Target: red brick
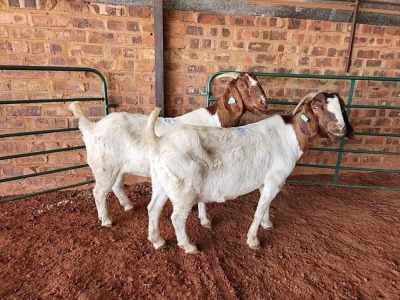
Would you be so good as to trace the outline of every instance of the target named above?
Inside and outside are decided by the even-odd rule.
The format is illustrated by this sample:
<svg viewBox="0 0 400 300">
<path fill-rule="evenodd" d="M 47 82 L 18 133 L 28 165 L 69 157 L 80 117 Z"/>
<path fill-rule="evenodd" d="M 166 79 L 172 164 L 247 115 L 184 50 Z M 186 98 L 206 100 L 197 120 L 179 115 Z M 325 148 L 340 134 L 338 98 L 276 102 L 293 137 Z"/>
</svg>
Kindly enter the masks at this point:
<svg viewBox="0 0 400 300">
<path fill-rule="evenodd" d="M 80 155 L 79 155 L 74 152 L 63 152 L 65 153 L 61 156 L 62 155 L 55 156 L 57 155 L 49 155 L 49 157 L 47 163 L 47 164 L 52 165 L 56 165 L 71 164 L 76 165 L 81 159 Z M 51 180 L 50 183 L 51 185 Z"/>
<path fill-rule="evenodd" d="M 244 47 L 244 43 L 242 42 L 233 42 L 232 45 L 233 47 L 243 49 Z"/>
<path fill-rule="evenodd" d="M 141 7 L 129 6 L 128 9 L 128 15 L 131 17 L 146 18 L 151 18 L 152 15 L 151 10 L 150 8 L 145 7 Z"/>
<path fill-rule="evenodd" d="M 68 126 L 68 121 L 67 119 L 55 118 L 37 118 L 34 120 L 34 124 L 36 128 L 67 128 Z"/>
<path fill-rule="evenodd" d="M 152 62 L 139 62 L 135 64 L 134 69 L 135 71 L 152 72 L 154 71 L 154 63 Z"/>
<path fill-rule="evenodd" d="M 288 29 L 300 29 L 301 20 L 299 19 L 289 19 L 289 22 Z"/>
<path fill-rule="evenodd" d="M 223 15 L 219 14 L 201 13 L 199 13 L 198 16 L 198 21 L 200 24 L 215 25 L 225 25 L 226 23 L 225 18 Z"/>
<path fill-rule="evenodd" d="M 86 42 L 86 32 L 82 31 L 77 31 L 77 37 L 76 35 L 77 41 L 78 42 L 82 42 L 82 43 Z"/>
<path fill-rule="evenodd" d="M 28 51 L 28 46 L 26 42 L 24 41 L 12 41 L 11 43 L 12 47 L 12 51 L 15 52 L 27 53 Z"/>
<path fill-rule="evenodd" d="M 139 45 L 143 43 L 143 39 L 142 36 L 135 36 L 131 38 L 131 43 L 133 44 L 137 44 Z"/>
<path fill-rule="evenodd" d="M 36 7 L 36 3 L 35 0 L 24 0 L 24 4 L 25 8 L 34 8 Z"/>
<path fill-rule="evenodd" d="M 68 25 L 69 21 L 65 16 L 57 15 L 51 15 L 53 16 L 47 15 L 32 15 L 32 19 L 33 25 L 41 27 L 65 27 Z"/>
<path fill-rule="evenodd" d="M 19 81 L 15 80 L 16 81 L 12 81 L 9 86 L 12 91 L 16 91 L 27 90 L 27 82 L 23 81 Z"/>
<path fill-rule="evenodd" d="M 372 25 L 362 24 L 361 26 L 360 24 L 361 31 L 364 33 L 371 34 L 373 32 L 374 28 L 374 26 Z"/>
<path fill-rule="evenodd" d="M 168 36 L 172 36 L 176 35 L 181 37 L 186 35 L 186 27 L 184 23 L 179 23 L 181 24 L 171 24 L 171 26 L 167 26 L 165 29 L 165 35 Z"/>
<path fill-rule="evenodd" d="M 198 26 L 187 26 L 186 33 L 188 35 L 195 35 L 202 36 L 203 34 L 203 28 Z"/>
<path fill-rule="evenodd" d="M 72 23 L 72 26 L 79 28 L 86 28 L 101 29 L 105 29 L 105 26 L 103 22 L 100 18 L 74 18 L 71 23 Z"/>
<path fill-rule="evenodd" d="M 189 11 L 180 11 L 172 10 L 168 10 L 164 12 L 164 13 L 167 19 L 171 20 L 170 21 L 189 22 L 195 22 L 197 18 L 197 14 L 193 12 Z"/>
<path fill-rule="evenodd" d="M 85 89 L 84 84 L 80 83 L 69 83 L 68 86 L 68 90 L 69 92 L 73 92 L 73 93 L 85 91 Z"/>
<path fill-rule="evenodd" d="M 19 0 L 8 0 L 9 5 L 15 7 L 20 7 L 20 5 Z"/>
<path fill-rule="evenodd" d="M 150 23 L 148 24 L 146 24 L 142 25 L 143 29 L 143 32 L 149 32 L 153 33 L 154 31 L 154 25 Z"/>
<path fill-rule="evenodd" d="M 122 31 L 126 30 L 126 26 L 125 22 L 121 21 L 113 20 L 108 20 L 107 23 L 107 28 L 110 30 Z"/>
<path fill-rule="evenodd" d="M 255 26 L 255 17 L 251 16 L 235 16 L 229 15 L 227 18 L 228 22 L 227 23 L 233 26 Z"/>
<path fill-rule="evenodd" d="M 9 12 L 1 10 L 0 11 L 0 24 L 10 24 L 15 23 L 15 14 L 11 13 L 13 12 Z"/>
<path fill-rule="evenodd" d="M 263 54 L 259 54 L 258 56 L 257 54 L 255 61 L 258 63 L 263 63 L 270 64 L 274 62 L 276 58 L 276 55 L 269 55 Z"/>
<path fill-rule="evenodd" d="M 6 117 L 8 118 L 0 117 L 0 126 L 1 128 L 14 129 L 21 129 L 25 127 L 30 125 L 29 123 L 25 122 L 21 119 L 12 118 Z M 10 99 L 12 98 L 8 98 L 6 99 Z M 18 99 L 23 99 L 21 98 L 20 98 Z M 26 98 L 25 96 L 24 98 Z"/>
<path fill-rule="evenodd" d="M 190 47 L 191 49 L 195 49 L 199 48 L 199 39 L 190 39 Z"/>
<path fill-rule="evenodd" d="M 83 52 L 83 53 L 95 55 L 103 55 L 103 48 L 102 46 L 90 45 L 83 45 L 81 49 Z"/>
<path fill-rule="evenodd" d="M 29 91 L 36 92 L 41 91 L 39 92 L 44 92 L 49 91 L 49 83 L 50 82 L 41 80 L 39 81 L 29 81 L 27 84 L 27 90 Z"/>
<path fill-rule="evenodd" d="M 393 27 L 386 27 L 386 31 L 385 31 L 387 35 L 394 35 L 398 36 L 400 35 L 400 31 L 399 27 L 395 27 L 391 26 Z"/>
<path fill-rule="evenodd" d="M 31 106 L 25 105 L 27 106 L 6 106 L 4 110 L 4 115 L 13 116 L 39 116 L 41 115 L 41 111 L 40 107 L 36 106 Z"/>
<path fill-rule="evenodd" d="M 263 52 L 267 51 L 270 45 L 269 43 L 261 42 L 252 42 L 250 43 L 249 44 L 249 51 L 262 52 Z"/>
<path fill-rule="evenodd" d="M 154 36 L 152 35 L 148 35 L 146 36 L 147 35 L 143 36 L 143 46 L 146 47 L 150 48 L 154 48 Z"/>
<path fill-rule="evenodd" d="M 369 67 L 380 67 L 382 63 L 382 61 L 380 60 L 367 60 L 366 62 L 366 66 Z"/>
<path fill-rule="evenodd" d="M 12 43 L 9 41 L 0 41 L 0 52 L 9 52 L 7 51 L 11 52 L 12 50 Z"/>
<path fill-rule="evenodd" d="M 99 60 L 101 61 L 97 61 L 93 64 L 93 68 L 100 70 L 102 72 L 109 71 L 113 69 L 114 62 L 113 61 Z M 88 64 L 91 62 L 89 60 L 88 63 L 85 63 L 85 60 L 82 60 L 83 63 Z"/>
<path fill-rule="evenodd" d="M 385 27 L 381 26 L 374 26 L 373 30 L 373 34 L 375 34 L 384 35 L 385 33 Z"/>
<path fill-rule="evenodd" d="M 140 27 L 138 22 L 137 22 L 129 21 L 131 22 L 127 22 L 127 30 L 130 31 L 140 31 Z"/>
<path fill-rule="evenodd" d="M 20 176 L 26 174 L 30 174 L 24 172 L 24 168 L 18 167 L 10 167 L 12 166 L 3 168 L 2 167 L 3 171 L 3 175 L 8 178 L 13 177 Z"/>
<path fill-rule="evenodd" d="M 106 43 L 115 43 L 116 39 L 116 35 L 114 33 L 106 32 L 102 33 L 98 32 L 90 32 L 88 36 L 88 42 L 91 43 L 101 43 L 99 44 Z"/>
<path fill-rule="evenodd" d="M 316 56 L 325 56 L 327 52 L 327 48 L 323 47 L 314 47 L 311 52 L 311 55 Z"/>
<path fill-rule="evenodd" d="M 183 44 L 183 42 L 182 38 L 174 37 L 169 37 L 165 42 L 167 48 L 182 48 Z"/>
</svg>

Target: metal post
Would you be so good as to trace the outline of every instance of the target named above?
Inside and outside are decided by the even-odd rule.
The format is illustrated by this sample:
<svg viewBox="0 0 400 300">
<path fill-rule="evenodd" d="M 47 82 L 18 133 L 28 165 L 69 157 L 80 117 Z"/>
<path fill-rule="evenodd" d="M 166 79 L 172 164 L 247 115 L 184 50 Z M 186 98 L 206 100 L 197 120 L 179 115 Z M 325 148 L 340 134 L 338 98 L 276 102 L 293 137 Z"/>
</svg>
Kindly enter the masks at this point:
<svg viewBox="0 0 400 300">
<path fill-rule="evenodd" d="M 338 155 L 336 165 L 334 179 L 334 183 L 338 183 L 341 164 L 343 153 L 342 151 L 345 143 L 345 138 L 343 137 L 340 142 Z M 355 80 L 351 80 L 349 91 L 348 99 L 347 104 L 346 112 L 348 116 L 349 118 L 350 116 L 350 111 L 353 99 L 353 97 L 355 86 Z"/>
<path fill-rule="evenodd" d="M 155 88 L 156 106 L 162 108 L 160 116 L 164 116 L 165 112 L 164 103 L 164 46 L 163 41 L 164 37 L 163 32 L 163 0 L 154 0 L 154 7 L 153 5 L 154 13 L 154 29 L 155 51 Z"/>
</svg>

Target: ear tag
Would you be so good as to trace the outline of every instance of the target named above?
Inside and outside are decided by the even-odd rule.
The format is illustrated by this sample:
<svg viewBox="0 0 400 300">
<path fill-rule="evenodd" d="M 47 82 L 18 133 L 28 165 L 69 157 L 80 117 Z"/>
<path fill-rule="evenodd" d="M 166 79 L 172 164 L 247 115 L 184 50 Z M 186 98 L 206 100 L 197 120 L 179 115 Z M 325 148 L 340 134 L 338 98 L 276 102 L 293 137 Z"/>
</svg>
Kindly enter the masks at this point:
<svg viewBox="0 0 400 300">
<path fill-rule="evenodd" d="M 302 114 L 301 114 L 300 118 L 305 122 L 308 122 L 309 120 L 309 119 L 306 115 Z"/>
<path fill-rule="evenodd" d="M 231 96 L 228 101 L 228 104 L 235 104 L 236 102 L 235 98 L 234 98 Z"/>
</svg>

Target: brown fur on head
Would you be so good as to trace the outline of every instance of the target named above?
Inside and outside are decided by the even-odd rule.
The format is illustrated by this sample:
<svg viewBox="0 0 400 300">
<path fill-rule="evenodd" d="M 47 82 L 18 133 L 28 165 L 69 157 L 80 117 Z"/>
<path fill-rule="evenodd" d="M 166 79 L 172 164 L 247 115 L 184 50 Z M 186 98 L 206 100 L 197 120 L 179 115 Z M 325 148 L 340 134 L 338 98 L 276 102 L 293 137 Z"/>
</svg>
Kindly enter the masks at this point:
<svg viewBox="0 0 400 300">
<path fill-rule="evenodd" d="M 229 127 L 238 126 L 240 122 L 240 119 L 246 111 L 249 111 L 258 114 L 267 112 L 267 105 L 265 93 L 255 76 L 250 73 L 226 73 L 228 74 L 223 74 L 217 77 L 230 77 L 235 79 L 230 81 L 225 89 L 223 94 L 218 101 L 208 108 L 209 112 L 213 114 L 217 113 L 221 122 L 222 127 Z"/>
<path fill-rule="evenodd" d="M 236 85 L 240 92 L 242 96 L 244 105 L 246 110 L 247 111 L 258 114 L 263 114 L 267 113 L 268 107 L 267 102 L 267 98 L 264 91 L 255 75 L 251 73 L 243 73 L 238 77 Z"/>
<path fill-rule="evenodd" d="M 311 103 L 309 103 L 305 105 L 301 111 L 300 119 L 299 126 L 303 134 L 309 138 L 311 138 L 315 137 L 318 133 L 319 129 L 317 116 L 314 114 L 311 108 Z M 305 117 L 307 121 L 303 120 L 304 116 L 306 116 Z"/>
<path fill-rule="evenodd" d="M 335 93 L 324 93 L 312 93 L 302 99 L 294 111 L 293 122 L 302 149 L 307 149 L 308 140 L 310 137 L 314 137 L 318 134 L 325 137 L 330 138 L 332 142 L 337 142 L 343 136 L 350 138 L 354 137 L 353 133 L 354 131 L 348 119 L 345 109 L 344 101 Z M 339 113 L 334 114 L 327 106 L 335 103 L 330 101 L 339 101 L 340 107 Z M 336 116 L 341 116 L 340 115 L 340 111 L 344 120 L 338 120 Z M 299 112 L 298 110 L 302 103 L 306 103 Z M 336 102 L 336 111 L 338 111 L 338 103 Z M 345 126 L 340 125 L 339 121 L 343 124 L 343 121 Z M 335 107 L 331 106 L 331 110 Z"/>
<path fill-rule="evenodd" d="M 320 128 L 319 132 L 322 136 L 330 138 L 333 142 L 337 142 L 343 135 L 348 138 L 353 139 L 354 137 L 354 130 L 348 119 L 347 113 L 346 113 L 344 100 L 336 93 L 323 92 L 316 95 L 311 101 L 311 106 L 314 112 L 318 117 Z M 340 109 L 343 119 L 345 127 L 340 128 L 337 124 L 337 120 L 334 114 L 328 111 L 328 105 L 329 101 L 335 101 L 336 99 L 339 101 Z"/>
<path fill-rule="evenodd" d="M 217 103 L 217 111 L 222 127 L 233 127 L 238 125 L 242 116 L 244 112 L 244 108 L 242 96 L 238 89 L 236 85 L 237 80 L 232 80 L 227 86 L 224 91 L 223 95 Z M 229 103 L 229 99 L 234 99 L 235 103 Z"/>
</svg>

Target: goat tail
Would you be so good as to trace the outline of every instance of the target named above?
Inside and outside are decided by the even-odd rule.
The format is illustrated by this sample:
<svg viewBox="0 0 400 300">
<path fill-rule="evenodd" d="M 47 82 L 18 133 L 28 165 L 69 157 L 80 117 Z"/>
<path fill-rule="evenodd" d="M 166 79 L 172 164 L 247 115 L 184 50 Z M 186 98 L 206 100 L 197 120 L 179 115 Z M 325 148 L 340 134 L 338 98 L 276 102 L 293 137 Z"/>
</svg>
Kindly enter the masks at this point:
<svg viewBox="0 0 400 300">
<path fill-rule="evenodd" d="M 158 142 L 159 138 L 156 134 L 155 131 L 155 127 L 157 119 L 161 110 L 161 108 L 156 107 L 151 113 L 149 116 L 147 123 L 146 134 L 148 148 L 149 150 L 153 155 L 157 153 L 158 149 Z"/>
<path fill-rule="evenodd" d="M 68 107 L 72 112 L 74 116 L 74 117 L 78 118 L 79 122 L 79 128 L 82 132 L 83 134 L 86 132 L 90 131 L 94 124 L 94 122 L 91 122 L 85 115 L 80 105 L 80 102 L 78 101 L 74 101 L 76 102 L 72 102 Z"/>
</svg>

